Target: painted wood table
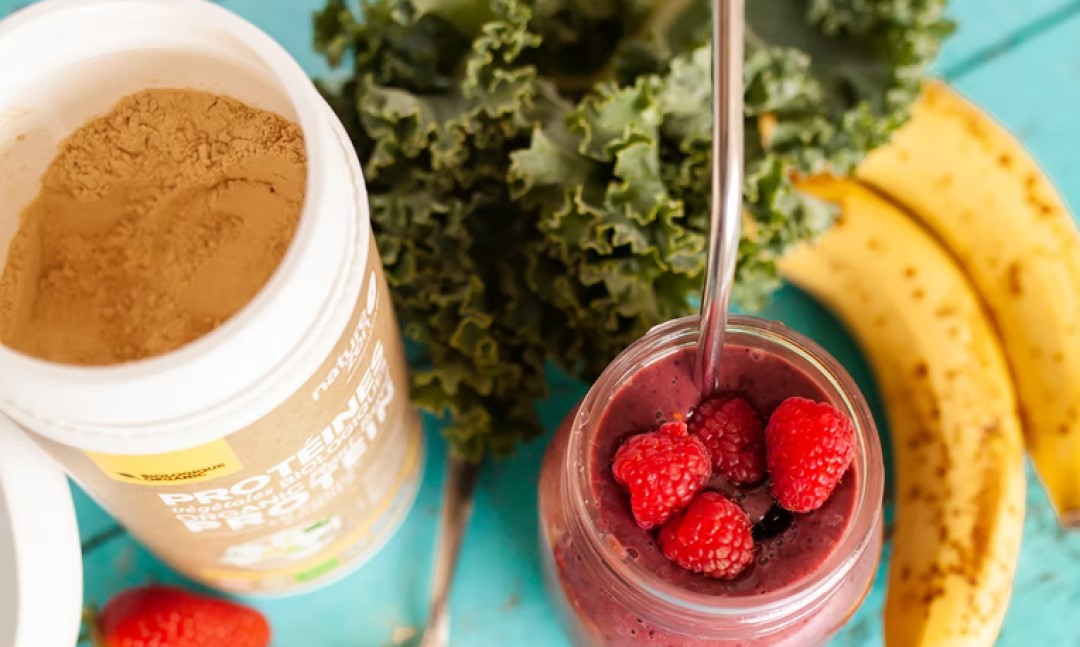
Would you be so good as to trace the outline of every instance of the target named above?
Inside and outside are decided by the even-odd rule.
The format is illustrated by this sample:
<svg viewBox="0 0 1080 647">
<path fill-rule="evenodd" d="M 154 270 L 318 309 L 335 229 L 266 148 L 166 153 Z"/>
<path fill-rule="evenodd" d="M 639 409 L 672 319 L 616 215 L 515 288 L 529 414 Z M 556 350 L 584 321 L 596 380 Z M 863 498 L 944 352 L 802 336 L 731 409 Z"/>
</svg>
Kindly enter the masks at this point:
<svg viewBox="0 0 1080 647">
<path fill-rule="evenodd" d="M 1080 104 L 1080 0 L 953 0 L 951 10 L 960 27 L 939 60 L 935 71 L 986 108 L 1024 140 L 1063 191 L 1073 210 L 1080 213 L 1080 130 L 1076 118 Z M 468 529 L 453 600 L 454 647 L 562 647 L 567 645 L 541 587 L 535 507 L 535 483 L 546 438 L 523 447 L 512 459 L 488 465 L 480 483 L 476 513 Z M 389 546 L 364 568 L 332 586 L 304 596 L 257 603 L 273 622 L 276 647 L 380 647 L 393 645 L 423 623 L 442 477 L 444 445 L 434 428 L 430 428 L 426 472 L 416 507 Z M 1080 534 L 1067 535 L 1057 527 L 1042 489 L 1031 477 L 1020 569 L 1000 645 L 1080 646 Z M 123 588 L 151 580 L 178 581 L 178 577 L 123 532 L 108 515 L 77 490 L 75 494 L 84 548 L 86 601 L 99 605 Z M 835 320 L 805 296 L 787 288 L 765 314 L 812 336 L 848 366 L 870 400 L 881 427 L 884 420 L 871 374 L 849 337 Z M 310 14 L 323 0 L 221 0 L 223 4 L 259 25 L 277 39 L 314 75 L 326 72 L 325 64 L 311 52 Z M 874 590 L 852 622 L 834 641 L 834 646 L 869 646 L 882 644 L 880 618 L 888 553 L 887 547 Z M 538 406 L 550 430 L 583 392 L 583 386 L 553 377 L 551 398 Z M 26 2 L 0 0 L 0 17 Z"/>
</svg>

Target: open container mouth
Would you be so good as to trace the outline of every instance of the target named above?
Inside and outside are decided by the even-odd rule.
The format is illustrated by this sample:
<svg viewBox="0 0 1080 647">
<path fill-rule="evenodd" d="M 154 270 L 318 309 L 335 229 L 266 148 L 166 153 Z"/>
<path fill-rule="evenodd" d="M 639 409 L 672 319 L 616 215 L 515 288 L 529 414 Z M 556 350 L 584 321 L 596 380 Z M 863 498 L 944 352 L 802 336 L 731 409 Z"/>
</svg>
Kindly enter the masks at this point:
<svg viewBox="0 0 1080 647">
<path fill-rule="evenodd" d="M 849 374 L 816 343 L 778 323 L 752 317 L 736 316 L 729 318 L 726 343 L 788 354 L 784 357 L 821 385 L 833 402 L 855 422 L 857 444 L 852 468 L 858 475 L 858 489 L 851 521 L 820 568 L 777 590 L 754 596 L 720 596 L 686 590 L 663 580 L 625 555 L 601 529 L 600 512 L 589 486 L 589 411 L 601 418 L 605 405 L 599 399 L 613 392 L 632 372 L 696 344 L 699 318 L 692 316 L 659 325 L 623 352 L 607 367 L 582 403 L 571 431 L 564 469 L 566 506 L 575 512 L 569 518 L 579 520 L 578 535 L 584 537 L 585 548 L 597 556 L 611 576 L 614 595 L 640 615 L 661 626 L 669 625 L 672 617 L 707 632 L 711 621 L 742 622 L 778 630 L 811 613 L 845 578 L 862 552 L 870 547 L 881 513 L 884 478 L 880 441 L 868 406 Z"/>
<path fill-rule="evenodd" d="M 33 430 L 70 445 L 79 433 L 92 450 L 93 434 L 135 436 L 153 426 L 159 442 L 140 447 L 138 437 L 123 450 L 132 453 L 167 450 L 161 443 L 186 446 L 221 435 L 210 423 L 227 404 L 235 407 L 238 398 L 257 397 L 270 376 L 284 372 L 285 356 L 314 336 L 312 330 L 323 324 L 336 294 L 296 283 L 302 265 L 314 263 L 348 268 L 350 259 L 327 241 L 336 236 L 310 216 L 324 209 L 329 174 L 346 175 L 345 165 L 334 164 L 340 156 L 328 108 L 300 66 L 269 36 L 228 10 L 203 0 L 45 0 L 0 20 L 0 60 L 23 61 L 0 75 L 0 261 L 5 258 L 23 208 L 36 196 L 40 176 L 51 161 L 60 142 L 89 119 L 105 113 L 123 96 L 151 87 L 184 87 L 219 93 L 297 121 L 304 135 L 308 169 L 302 214 L 291 245 L 271 277 L 250 302 L 210 333 L 169 353 L 134 362 L 98 367 L 70 366 L 39 360 L 0 346 L 0 405 L 22 421 L 33 420 Z"/>
</svg>

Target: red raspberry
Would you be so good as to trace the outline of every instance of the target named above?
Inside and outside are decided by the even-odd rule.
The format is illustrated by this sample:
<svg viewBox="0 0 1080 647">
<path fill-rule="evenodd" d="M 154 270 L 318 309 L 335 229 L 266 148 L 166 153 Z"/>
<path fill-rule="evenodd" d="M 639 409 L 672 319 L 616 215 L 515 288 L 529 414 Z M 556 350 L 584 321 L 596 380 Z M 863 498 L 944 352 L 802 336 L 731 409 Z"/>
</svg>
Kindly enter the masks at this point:
<svg viewBox="0 0 1080 647">
<path fill-rule="evenodd" d="M 615 480 L 630 493 L 632 512 L 639 526 L 645 530 L 663 524 L 672 514 L 684 508 L 711 478 L 711 467 L 707 451 L 699 438 L 689 435 L 685 422 L 677 421 L 663 424 L 657 431 L 630 436 L 618 449 L 613 460 L 612 470 Z"/>
<path fill-rule="evenodd" d="M 689 431 L 701 438 L 710 454 L 714 469 L 733 484 L 742 485 L 759 482 L 765 475 L 765 448 L 764 423 L 760 415 L 749 401 L 737 394 L 722 394 L 708 398 L 698 406 L 688 423 Z"/>
<path fill-rule="evenodd" d="M 829 498 L 851 463 L 854 455 L 855 432 L 852 420 L 828 403 L 817 403 L 804 398 L 791 397 L 782 402 L 772 414 L 765 429 L 766 459 L 772 483 L 771 490 L 778 503 L 789 511 L 803 513 L 816 510 Z"/>
<path fill-rule="evenodd" d="M 686 569 L 718 579 L 734 579 L 754 560 L 754 547 L 751 522 L 746 513 L 735 503 L 721 494 L 710 491 L 699 495 L 694 499 L 685 513 L 672 517 L 661 529 L 659 538 L 664 555 Z"/>
</svg>

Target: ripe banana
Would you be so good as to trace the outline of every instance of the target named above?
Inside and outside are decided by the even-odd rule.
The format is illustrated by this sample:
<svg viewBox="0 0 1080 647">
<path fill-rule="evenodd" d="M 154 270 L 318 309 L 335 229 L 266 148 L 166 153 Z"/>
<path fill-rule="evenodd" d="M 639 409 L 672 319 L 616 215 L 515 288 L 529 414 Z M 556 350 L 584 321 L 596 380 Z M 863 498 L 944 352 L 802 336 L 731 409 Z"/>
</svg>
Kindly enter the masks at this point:
<svg viewBox="0 0 1080 647">
<path fill-rule="evenodd" d="M 1080 525 L 1080 233 L 1060 196 L 1021 144 L 987 115 L 939 81 L 928 82 L 909 123 L 896 134 L 892 143 L 873 152 L 856 173 L 859 179 L 904 205 L 950 250 L 979 291 L 996 324 L 1016 382 L 1020 416 L 1032 458 L 1063 526 Z"/>
<path fill-rule="evenodd" d="M 781 274 L 835 312 L 852 332 L 872 365 L 887 411 L 896 466 L 896 520 L 884 618 L 886 643 L 891 646 L 988 646 L 994 644 L 1008 604 L 1020 546 L 1025 500 L 1023 445 L 1011 379 L 999 343 L 970 284 L 947 253 L 902 210 L 854 180 L 822 178 L 802 182 L 801 190 L 841 206 L 838 223 L 817 241 L 797 248 L 780 261 Z"/>
</svg>

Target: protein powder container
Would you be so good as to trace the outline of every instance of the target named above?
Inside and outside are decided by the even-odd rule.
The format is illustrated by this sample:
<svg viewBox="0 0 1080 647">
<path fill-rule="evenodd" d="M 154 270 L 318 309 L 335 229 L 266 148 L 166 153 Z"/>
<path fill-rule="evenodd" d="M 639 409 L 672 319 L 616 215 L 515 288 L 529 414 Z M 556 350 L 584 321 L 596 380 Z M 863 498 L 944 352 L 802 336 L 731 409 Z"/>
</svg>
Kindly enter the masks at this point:
<svg viewBox="0 0 1080 647">
<path fill-rule="evenodd" d="M 220 94 L 280 115 L 301 126 L 307 158 L 306 195 L 293 241 L 267 283 L 245 307 L 210 333 L 170 353 L 129 363 L 88 367 L 46 362 L 0 347 L 0 411 L 16 423 L 142 542 L 179 572 L 214 587 L 240 593 L 292 593 L 329 582 L 370 558 L 394 532 L 413 502 L 422 466 L 423 440 L 418 417 L 410 404 L 403 348 L 371 230 L 365 187 L 357 157 L 342 126 L 298 64 L 267 35 L 223 8 L 201 0 L 46 0 L 0 21 L 0 61 L 19 61 L 0 74 L 0 261 L 4 260 L 24 207 L 34 199 L 44 172 L 66 136 L 128 95 L 151 88 L 187 88 Z"/>
</svg>

